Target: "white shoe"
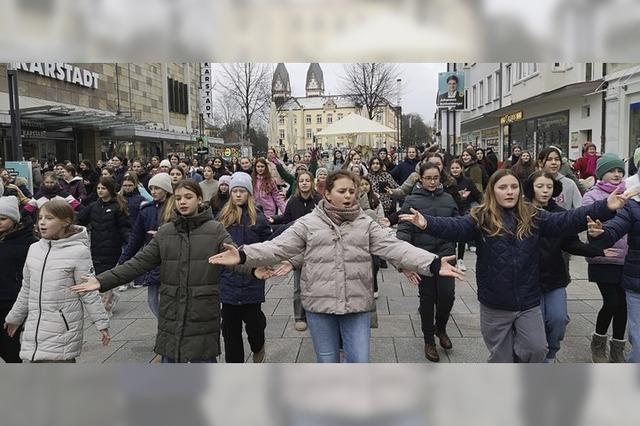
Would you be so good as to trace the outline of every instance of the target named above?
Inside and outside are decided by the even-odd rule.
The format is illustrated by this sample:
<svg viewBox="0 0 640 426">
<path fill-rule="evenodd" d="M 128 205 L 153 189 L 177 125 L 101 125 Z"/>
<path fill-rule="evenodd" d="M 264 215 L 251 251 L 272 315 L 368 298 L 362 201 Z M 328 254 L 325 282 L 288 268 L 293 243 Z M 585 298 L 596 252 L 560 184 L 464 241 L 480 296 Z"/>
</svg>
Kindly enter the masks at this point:
<svg viewBox="0 0 640 426">
<path fill-rule="evenodd" d="M 456 264 L 457 268 L 461 270 L 462 271 L 466 271 L 467 269 L 465 264 L 463 260 L 461 259 L 457 259 Z"/>
<path fill-rule="evenodd" d="M 476 248 L 475 246 L 471 246 L 470 249 L 471 252 L 474 253 L 476 252 Z"/>
<path fill-rule="evenodd" d="M 128 284 L 124 284 L 126 285 L 123 285 L 117 288 L 117 291 L 122 292 L 126 291 L 129 287 Z"/>
<path fill-rule="evenodd" d="M 374 299 L 378 299 L 379 295 L 379 292 L 375 291 L 377 292 L 374 292 Z"/>
</svg>

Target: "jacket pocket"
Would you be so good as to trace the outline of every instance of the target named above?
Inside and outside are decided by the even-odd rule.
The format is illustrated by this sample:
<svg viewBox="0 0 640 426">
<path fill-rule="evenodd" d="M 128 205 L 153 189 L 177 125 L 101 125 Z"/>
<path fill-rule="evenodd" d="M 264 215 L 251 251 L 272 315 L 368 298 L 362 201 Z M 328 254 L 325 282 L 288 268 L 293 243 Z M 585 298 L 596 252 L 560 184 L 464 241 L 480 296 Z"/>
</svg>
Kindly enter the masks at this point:
<svg viewBox="0 0 640 426">
<path fill-rule="evenodd" d="M 190 293 L 190 305 L 188 314 L 188 318 L 192 321 L 197 322 L 213 321 L 219 318 L 220 305 L 219 294 L 219 290 L 217 286 L 197 286 L 189 289 Z"/>
<path fill-rule="evenodd" d="M 177 316 L 177 306 L 178 302 L 176 299 L 178 288 L 177 286 L 172 286 L 160 285 L 159 292 L 159 316 L 164 319 L 169 320 L 176 320 Z"/>
<path fill-rule="evenodd" d="M 66 318 L 62 309 L 59 309 L 59 312 L 62 319 L 64 323 L 67 332 L 68 331 L 70 330 L 69 324 Z"/>
</svg>

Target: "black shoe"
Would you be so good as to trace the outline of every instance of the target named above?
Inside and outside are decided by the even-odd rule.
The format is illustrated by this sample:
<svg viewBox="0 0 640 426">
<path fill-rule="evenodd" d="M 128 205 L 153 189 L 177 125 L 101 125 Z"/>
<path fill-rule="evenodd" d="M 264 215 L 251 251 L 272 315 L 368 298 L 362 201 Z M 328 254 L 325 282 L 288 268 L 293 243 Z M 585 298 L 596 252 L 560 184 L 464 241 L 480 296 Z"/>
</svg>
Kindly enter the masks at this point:
<svg viewBox="0 0 640 426">
<path fill-rule="evenodd" d="M 439 362 L 440 359 L 435 343 L 425 343 L 424 352 L 427 359 L 432 362 Z"/>
<path fill-rule="evenodd" d="M 448 350 L 453 348 L 452 347 L 452 343 L 446 332 L 436 332 L 436 336 L 438 337 L 439 341 L 441 347 Z"/>
</svg>

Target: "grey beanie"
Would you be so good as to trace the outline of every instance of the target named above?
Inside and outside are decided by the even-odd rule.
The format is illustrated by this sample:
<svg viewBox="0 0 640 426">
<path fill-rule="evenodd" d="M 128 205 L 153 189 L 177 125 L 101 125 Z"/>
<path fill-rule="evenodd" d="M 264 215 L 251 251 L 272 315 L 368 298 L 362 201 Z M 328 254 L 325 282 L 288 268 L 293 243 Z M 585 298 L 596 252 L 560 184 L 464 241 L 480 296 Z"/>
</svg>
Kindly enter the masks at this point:
<svg viewBox="0 0 640 426">
<path fill-rule="evenodd" d="M 15 222 L 20 222 L 19 201 L 15 196 L 7 196 L 5 197 L 0 197 L 0 215 L 8 218 Z"/>
<path fill-rule="evenodd" d="M 229 191 L 231 191 L 237 187 L 241 187 L 247 190 L 249 194 L 253 195 L 253 187 L 252 180 L 250 175 L 244 172 L 235 172 L 232 176 L 229 185 Z"/>
<path fill-rule="evenodd" d="M 173 188 L 171 182 L 171 176 L 167 173 L 158 173 L 152 177 L 149 181 L 148 185 L 149 187 L 154 186 L 164 190 L 165 191 L 170 194 L 174 193 L 173 192 Z"/>
</svg>

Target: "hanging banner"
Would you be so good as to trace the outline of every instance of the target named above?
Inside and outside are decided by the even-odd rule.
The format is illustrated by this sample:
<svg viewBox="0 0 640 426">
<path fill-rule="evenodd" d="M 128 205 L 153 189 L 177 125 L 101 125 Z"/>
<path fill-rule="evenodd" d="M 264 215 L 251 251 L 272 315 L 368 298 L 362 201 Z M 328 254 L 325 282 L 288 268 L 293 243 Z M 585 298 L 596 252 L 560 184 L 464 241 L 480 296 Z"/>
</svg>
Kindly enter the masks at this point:
<svg viewBox="0 0 640 426">
<path fill-rule="evenodd" d="M 205 63 L 201 63 L 201 73 L 200 96 L 200 110 L 206 124 L 213 126 L 214 122 L 213 113 L 213 99 L 212 92 L 213 88 L 212 83 L 211 64 L 207 62 Z"/>
<path fill-rule="evenodd" d="M 464 92 L 465 88 L 464 83 L 464 74 L 455 72 L 443 72 L 439 74 L 439 85 L 437 102 L 437 106 L 440 108 L 454 109 L 459 110 L 464 109 Z"/>
<path fill-rule="evenodd" d="M 15 183 L 15 179 L 18 177 L 23 177 L 27 182 L 27 186 L 29 190 L 33 195 L 34 191 L 33 184 L 32 163 L 29 161 L 5 161 L 5 168 L 9 174 L 12 178 L 12 182 Z"/>
</svg>

